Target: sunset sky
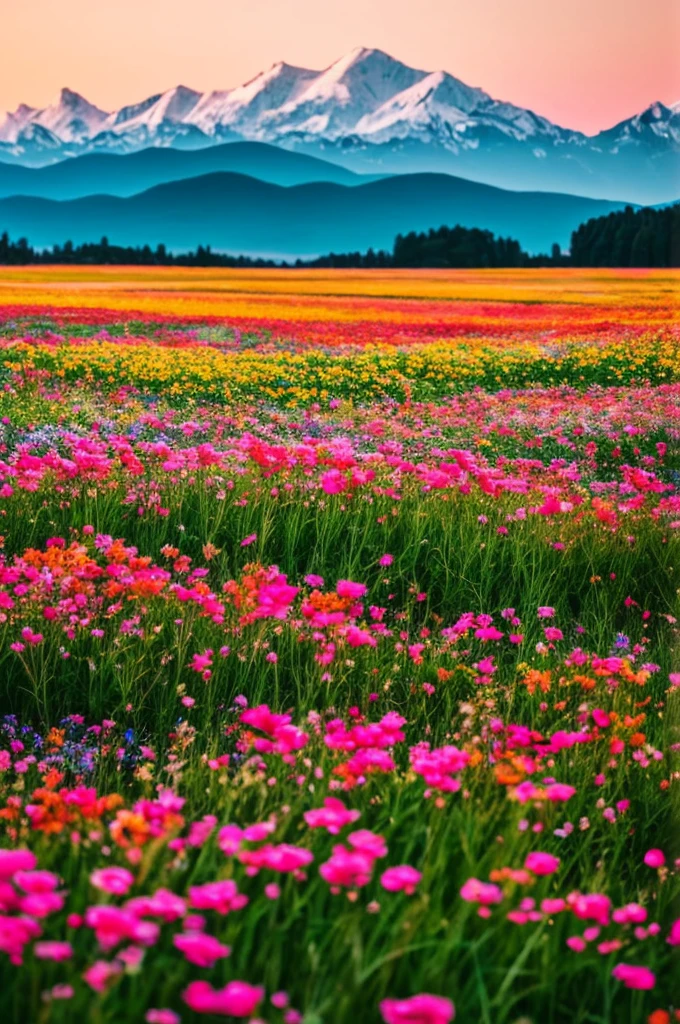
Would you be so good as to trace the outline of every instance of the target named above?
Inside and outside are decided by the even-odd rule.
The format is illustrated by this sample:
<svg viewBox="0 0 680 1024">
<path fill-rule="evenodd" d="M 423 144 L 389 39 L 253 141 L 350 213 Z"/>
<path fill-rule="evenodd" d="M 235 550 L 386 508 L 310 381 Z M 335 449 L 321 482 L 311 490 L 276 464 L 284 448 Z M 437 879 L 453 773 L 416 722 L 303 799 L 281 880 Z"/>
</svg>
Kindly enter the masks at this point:
<svg viewBox="0 0 680 1024">
<path fill-rule="evenodd" d="M 669 104 L 680 100 L 680 0 L 318 0 L 54 0 L 9 0 L 2 15 L 4 49 L 0 72 L 0 113 L 23 102 L 45 107 L 65 84 L 105 109 L 113 109 L 181 83 L 202 90 L 237 86 L 277 61 L 321 69 L 357 45 L 380 48 L 406 63 L 425 70 L 445 70 L 499 98 L 526 106 L 564 126 L 595 132 L 633 114 L 657 99 Z"/>
</svg>

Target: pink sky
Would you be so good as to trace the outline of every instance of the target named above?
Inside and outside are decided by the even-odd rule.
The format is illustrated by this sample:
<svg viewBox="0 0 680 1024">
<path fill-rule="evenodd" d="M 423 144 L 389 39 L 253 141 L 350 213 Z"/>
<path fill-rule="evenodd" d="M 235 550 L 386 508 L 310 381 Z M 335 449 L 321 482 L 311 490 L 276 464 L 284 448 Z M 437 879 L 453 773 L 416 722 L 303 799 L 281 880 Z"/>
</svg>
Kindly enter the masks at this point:
<svg viewBox="0 0 680 1024">
<path fill-rule="evenodd" d="M 680 0 L 238 0 L 11 0 L 3 6 L 3 57 L 0 67 L 0 112 L 24 102 L 44 107 L 65 84 L 105 109 L 113 109 L 181 83 L 202 90 L 237 86 L 278 60 L 320 70 L 355 46 L 379 47 L 406 63 L 425 70 L 445 70 L 497 97 L 528 107 L 562 125 L 593 133 L 637 112 L 656 99 L 669 104 L 680 100 Z"/>
</svg>

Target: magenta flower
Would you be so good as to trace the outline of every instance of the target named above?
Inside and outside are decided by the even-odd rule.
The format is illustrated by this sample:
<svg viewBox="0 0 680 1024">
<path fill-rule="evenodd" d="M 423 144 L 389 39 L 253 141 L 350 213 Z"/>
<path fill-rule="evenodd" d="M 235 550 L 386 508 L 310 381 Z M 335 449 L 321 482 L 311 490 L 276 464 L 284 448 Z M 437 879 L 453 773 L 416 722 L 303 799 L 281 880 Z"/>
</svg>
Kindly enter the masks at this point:
<svg viewBox="0 0 680 1024">
<path fill-rule="evenodd" d="M 422 878 L 421 872 L 409 865 L 401 865 L 386 870 L 381 876 L 380 881 L 384 889 L 391 892 L 403 891 L 408 895 L 412 895 Z"/>
<path fill-rule="evenodd" d="M 665 856 L 662 850 L 656 848 L 652 848 L 646 852 L 643 859 L 646 866 L 656 869 L 664 866 L 665 862 Z"/>
<path fill-rule="evenodd" d="M 347 580 L 341 580 L 337 582 L 336 591 L 339 597 L 354 600 L 358 600 L 366 594 L 368 589 L 366 585 Z"/>
<path fill-rule="evenodd" d="M 331 495 L 341 493 L 346 490 L 348 485 L 345 476 L 337 469 L 332 469 L 321 475 L 320 481 L 321 486 L 325 493 Z"/>
<path fill-rule="evenodd" d="M 334 797 L 327 797 L 324 801 L 323 807 L 305 812 L 303 817 L 310 828 L 324 828 L 332 835 L 337 835 L 344 826 L 356 822 L 361 816 L 361 812 L 348 809 L 342 801 Z"/>
<path fill-rule="evenodd" d="M 189 891 L 189 905 L 194 909 L 204 910 L 211 909 L 222 915 L 242 909 L 248 902 L 248 897 L 238 892 L 237 883 L 230 879 L 223 880 L 196 886 L 190 886 Z"/>
<path fill-rule="evenodd" d="M 493 883 L 486 883 L 474 878 L 470 878 L 465 882 L 460 891 L 460 895 L 465 901 L 478 903 L 484 906 L 488 906 L 502 902 L 503 898 L 503 893 L 499 886 Z"/>
<path fill-rule="evenodd" d="M 174 946 L 182 952 L 188 962 L 197 966 L 209 968 L 213 967 L 218 960 L 228 957 L 231 951 L 229 947 L 219 942 L 216 938 L 203 932 L 185 932 L 174 936 L 173 941 Z"/>
<path fill-rule="evenodd" d="M 105 991 L 107 984 L 112 978 L 121 973 L 123 967 L 115 963 L 98 960 L 84 972 L 83 977 L 87 984 L 97 993 L 102 993 Z"/>
<path fill-rule="evenodd" d="M 625 987 L 632 989 L 645 990 L 652 990 L 655 986 L 656 978 L 653 972 L 646 967 L 642 966 L 623 964 L 617 964 L 612 971 L 612 976 L 623 983 Z"/>
<path fill-rule="evenodd" d="M 182 997 L 189 1007 L 197 1013 L 212 1014 L 224 1016 L 245 1017 L 250 1017 L 264 997 L 264 988 L 257 986 L 252 986 L 245 982 L 239 981 L 231 981 L 222 989 L 214 989 L 207 981 L 193 981 L 185 990 Z"/>
<path fill-rule="evenodd" d="M 385 999 L 380 1004 L 380 1011 L 385 1024 L 448 1024 L 455 1018 L 455 1008 L 453 1003 L 448 999 L 441 997 L 423 993 L 404 1000 Z"/>
<path fill-rule="evenodd" d="M 73 954 L 73 949 L 70 943 L 65 941 L 44 941 L 35 943 L 34 950 L 35 955 L 38 959 L 51 960 L 57 962 L 65 961 L 71 958 Z"/>
<path fill-rule="evenodd" d="M 14 850 L 0 850 L 0 880 L 10 879 L 17 871 L 29 871 L 35 868 L 37 861 L 36 857 L 31 851 L 22 848 Z"/>
<path fill-rule="evenodd" d="M 527 856 L 524 863 L 524 867 L 528 870 L 539 876 L 543 876 L 552 874 L 558 870 L 560 863 L 560 859 L 548 853 L 537 851 L 532 851 Z"/>
<path fill-rule="evenodd" d="M 113 866 L 94 870 L 90 876 L 90 881 L 93 886 L 109 894 L 116 895 L 125 895 L 134 883 L 134 877 L 131 872 L 124 868 Z"/>
</svg>

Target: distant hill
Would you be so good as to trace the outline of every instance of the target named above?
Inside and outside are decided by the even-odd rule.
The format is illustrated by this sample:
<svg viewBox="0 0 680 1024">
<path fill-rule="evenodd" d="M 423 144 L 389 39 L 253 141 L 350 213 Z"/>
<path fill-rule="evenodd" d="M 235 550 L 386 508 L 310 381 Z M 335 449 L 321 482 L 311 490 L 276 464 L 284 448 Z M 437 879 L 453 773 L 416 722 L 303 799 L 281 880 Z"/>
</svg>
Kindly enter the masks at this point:
<svg viewBox="0 0 680 1024">
<path fill-rule="evenodd" d="M 547 252 L 555 242 L 567 249 L 572 231 L 582 222 L 621 208 L 623 204 L 544 192 L 512 192 L 443 174 L 400 175 L 350 187 L 331 183 L 311 183 L 286 188 L 239 174 L 224 172 L 159 185 L 126 199 L 101 194 L 64 202 L 18 195 L 0 201 L 0 230 L 29 238 L 35 247 L 48 247 L 70 239 L 77 244 L 105 234 L 113 245 L 166 244 L 169 250 L 186 250 L 209 244 L 213 249 L 269 258 L 308 258 L 332 251 L 390 248 L 396 234 L 429 229 L 433 224 L 457 224 L 489 230 L 500 236 L 516 238 L 528 253 Z"/>
<path fill-rule="evenodd" d="M 265 143 L 253 142 L 236 142 L 199 150 L 189 150 L 150 148 L 126 155 L 110 154 L 90 154 L 65 160 L 45 167 L 34 168 L 0 162 L 0 198 L 16 195 L 26 195 L 55 199 L 72 199 L 95 194 L 130 196 L 159 184 L 221 171 L 238 172 L 270 183 L 286 186 L 323 181 L 351 185 L 374 180 L 376 175 L 364 176 L 315 157 L 287 151 Z"/>
</svg>

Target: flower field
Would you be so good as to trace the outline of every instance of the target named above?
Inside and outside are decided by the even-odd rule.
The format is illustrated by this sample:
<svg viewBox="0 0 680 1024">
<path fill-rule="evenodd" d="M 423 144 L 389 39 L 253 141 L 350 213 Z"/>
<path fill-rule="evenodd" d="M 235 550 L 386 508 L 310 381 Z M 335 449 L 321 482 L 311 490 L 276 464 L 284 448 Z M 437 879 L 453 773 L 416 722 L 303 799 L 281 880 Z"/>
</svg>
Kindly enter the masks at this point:
<svg viewBox="0 0 680 1024">
<path fill-rule="evenodd" d="M 680 600 L 680 342 L 677 273 L 635 271 L 337 272 L 5 267 L 0 294 L 0 1005 L 6 1021 L 172 1024 L 222 1020 L 296 1024 L 615 1024 L 669 1024 L 680 1019 L 678 964 L 680 941 Z"/>
</svg>

